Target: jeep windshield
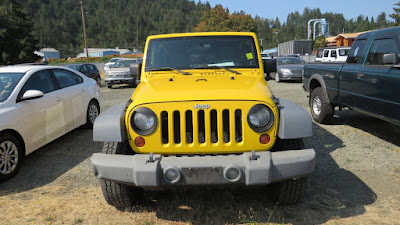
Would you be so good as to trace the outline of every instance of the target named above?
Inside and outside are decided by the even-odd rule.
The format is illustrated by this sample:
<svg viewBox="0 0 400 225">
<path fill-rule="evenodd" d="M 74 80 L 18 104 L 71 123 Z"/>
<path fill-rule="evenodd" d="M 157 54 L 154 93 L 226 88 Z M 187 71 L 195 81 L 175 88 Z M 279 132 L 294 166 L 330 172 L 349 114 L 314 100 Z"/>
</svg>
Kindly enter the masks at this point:
<svg viewBox="0 0 400 225">
<path fill-rule="evenodd" d="M 0 103 L 6 101 L 10 94 L 11 94 L 15 87 L 23 76 L 25 74 L 23 73 L 0 73 Z"/>
<path fill-rule="evenodd" d="M 254 40 L 251 36 L 193 36 L 189 37 L 182 37 L 151 39 L 148 45 L 145 71 L 161 71 L 165 68 L 171 68 L 180 70 L 187 69 L 197 69 L 252 68 L 259 68 L 258 58 Z"/>
</svg>

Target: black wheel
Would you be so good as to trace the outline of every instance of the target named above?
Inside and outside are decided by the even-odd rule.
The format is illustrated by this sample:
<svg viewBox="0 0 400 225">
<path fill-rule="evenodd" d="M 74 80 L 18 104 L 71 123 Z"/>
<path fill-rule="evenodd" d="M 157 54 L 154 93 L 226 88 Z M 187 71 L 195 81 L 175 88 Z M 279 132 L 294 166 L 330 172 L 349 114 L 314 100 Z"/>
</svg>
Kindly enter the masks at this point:
<svg viewBox="0 0 400 225">
<path fill-rule="evenodd" d="M 107 84 L 107 86 L 110 90 L 112 87 L 112 85 L 111 84 Z"/>
<path fill-rule="evenodd" d="M 332 105 L 328 102 L 326 101 L 326 97 L 321 87 L 316 87 L 312 92 L 310 97 L 310 101 L 309 101 L 311 113 L 314 120 L 319 123 L 325 124 L 330 122 L 333 116 L 334 111 Z"/>
<path fill-rule="evenodd" d="M 100 85 L 101 87 L 101 78 L 99 75 L 96 80 L 96 81 L 99 87 Z"/>
<path fill-rule="evenodd" d="M 97 102 L 93 100 L 91 100 L 88 106 L 87 113 L 87 121 L 85 125 L 86 128 L 92 128 L 94 124 L 95 119 L 97 118 L 100 113 L 100 108 Z"/>
<path fill-rule="evenodd" d="M 279 74 L 277 72 L 275 75 L 275 80 L 278 84 L 279 83 L 281 79 L 280 78 Z"/>
<path fill-rule="evenodd" d="M 23 144 L 14 136 L 10 134 L 6 133 L 2 133 L 0 136 L 0 182 L 6 181 L 15 175 L 19 169 L 23 159 L 24 155 Z"/>
<path fill-rule="evenodd" d="M 297 177 L 292 179 L 284 181 L 277 183 L 271 184 L 269 188 L 269 192 L 271 199 L 281 205 L 286 205 L 298 203 L 301 199 L 307 187 L 307 177 Z M 275 151 L 292 150 L 297 150 L 304 149 L 304 144 L 302 139 L 278 139 L 275 145 Z"/>
<path fill-rule="evenodd" d="M 142 198 L 143 194 L 143 189 L 111 181 L 101 180 L 101 186 L 104 198 L 108 204 L 114 206 L 119 210 L 123 210 L 127 208 L 131 208 Z M 129 147 L 129 143 L 109 142 L 105 142 L 103 148 L 102 153 L 109 154 L 120 154 L 127 155 L 132 153 Z"/>
</svg>

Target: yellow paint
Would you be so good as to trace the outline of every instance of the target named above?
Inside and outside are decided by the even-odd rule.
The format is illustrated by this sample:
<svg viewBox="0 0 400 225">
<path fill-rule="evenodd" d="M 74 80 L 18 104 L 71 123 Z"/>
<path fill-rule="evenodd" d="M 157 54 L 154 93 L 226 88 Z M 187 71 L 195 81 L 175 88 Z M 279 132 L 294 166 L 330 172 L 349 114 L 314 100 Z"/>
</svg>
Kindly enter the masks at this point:
<svg viewBox="0 0 400 225">
<path fill-rule="evenodd" d="M 209 33 L 190 33 L 157 35 L 148 37 L 146 45 L 142 69 L 141 81 L 131 98 L 132 102 L 126 110 L 125 122 L 127 129 L 129 142 L 134 151 L 138 153 L 187 154 L 226 153 L 239 153 L 254 150 L 258 151 L 271 149 L 275 143 L 278 129 L 279 114 L 276 106 L 272 98 L 272 93 L 264 78 L 264 71 L 257 39 L 254 33 L 238 32 L 211 32 Z M 258 55 L 249 54 L 245 57 L 257 57 L 259 64 L 259 68 L 234 68 L 242 75 L 237 75 L 223 69 L 207 70 L 198 69 L 185 71 L 193 74 L 188 77 L 174 71 L 159 71 L 145 72 L 146 55 L 149 39 L 189 36 L 211 36 L 221 35 L 244 36 L 250 36 L 254 38 Z M 144 137 L 146 144 L 141 148 L 135 147 L 134 140 L 138 136 L 131 127 L 130 119 L 134 110 L 140 107 L 146 107 L 152 110 L 157 116 L 157 127 L 153 133 Z M 250 128 L 247 121 L 247 114 L 251 107 L 257 104 L 264 104 L 271 108 L 274 115 L 274 123 L 271 129 L 263 133 L 257 133 Z M 204 109 L 205 117 L 206 143 L 199 143 L 198 132 L 193 132 L 193 143 L 187 143 L 185 120 L 185 111 L 191 111 L 193 115 L 193 130 L 198 128 L 197 114 L 200 109 L 195 109 L 196 104 L 203 105 L 209 105 L 209 109 Z M 225 144 L 222 132 L 223 126 L 221 119 L 217 121 L 218 143 L 212 143 L 211 138 L 207 138 L 207 131 L 211 130 L 210 113 L 213 109 L 217 112 L 218 118 L 221 118 L 224 110 L 229 110 L 230 141 Z M 239 143 L 235 139 L 235 123 L 232 119 L 236 109 L 241 109 L 243 138 Z M 163 111 L 168 112 L 168 144 L 163 144 L 160 116 Z M 174 111 L 179 111 L 181 140 L 176 144 L 173 137 L 174 132 L 172 119 Z M 271 138 L 270 144 L 260 144 L 259 139 L 262 134 L 268 134 Z"/>
</svg>

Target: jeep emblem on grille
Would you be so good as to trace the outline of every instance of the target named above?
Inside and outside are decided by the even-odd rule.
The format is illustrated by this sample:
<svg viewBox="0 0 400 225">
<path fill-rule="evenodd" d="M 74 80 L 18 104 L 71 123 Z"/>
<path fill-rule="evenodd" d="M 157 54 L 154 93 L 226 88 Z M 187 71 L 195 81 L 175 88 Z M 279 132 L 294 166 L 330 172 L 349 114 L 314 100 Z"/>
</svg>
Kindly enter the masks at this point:
<svg viewBox="0 0 400 225">
<path fill-rule="evenodd" d="M 194 106 L 194 109 L 206 109 L 206 110 L 210 108 L 210 105 L 208 104 L 201 105 L 197 104 Z"/>
</svg>

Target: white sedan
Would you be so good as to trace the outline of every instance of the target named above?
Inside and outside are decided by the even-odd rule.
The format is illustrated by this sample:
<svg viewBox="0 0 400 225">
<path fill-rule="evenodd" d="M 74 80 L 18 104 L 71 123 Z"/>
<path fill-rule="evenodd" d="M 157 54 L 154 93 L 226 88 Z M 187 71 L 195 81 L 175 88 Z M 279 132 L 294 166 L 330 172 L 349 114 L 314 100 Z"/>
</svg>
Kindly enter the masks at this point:
<svg viewBox="0 0 400 225">
<path fill-rule="evenodd" d="M 47 66 L 9 66 L 11 67 L 0 67 L 0 182 L 11 178 L 18 170 L 22 161 L 23 157 L 29 154 L 50 142 L 74 129 L 83 125 L 89 128 L 93 126 L 94 121 L 100 112 L 100 105 L 101 99 L 100 90 L 95 80 L 91 79 L 76 71 L 65 67 Z"/>
</svg>

